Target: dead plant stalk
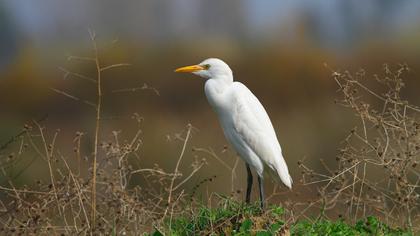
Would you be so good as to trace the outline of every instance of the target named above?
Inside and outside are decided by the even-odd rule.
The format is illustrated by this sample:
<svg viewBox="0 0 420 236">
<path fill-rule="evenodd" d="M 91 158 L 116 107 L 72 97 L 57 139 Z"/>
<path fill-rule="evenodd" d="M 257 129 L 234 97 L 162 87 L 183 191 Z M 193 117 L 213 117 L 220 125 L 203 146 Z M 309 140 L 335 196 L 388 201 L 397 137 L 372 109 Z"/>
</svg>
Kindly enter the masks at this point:
<svg viewBox="0 0 420 236">
<path fill-rule="evenodd" d="M 101 76 L 101 70 L 99 58 L 97 45 L 95 39 L 95 33 L 89 30 L 89 32 L 93 46 L 95 57 L 95 61 L 97 77 L 96 79 L 97 89 L 96 117 L 95 122 L 94 150 L 93 156 L 92 173 L 92 187 L 91 204 L 92 208 L 91 217 L 91 224 L 93 230 L 95 228 L 96 214 L 96 186 L 97 164 L 98 149 L 99 141 L 100 122 L 101 116 L 102 97 Z"/>
<path fill-rule="evenodd" d="M 187 143 L 190 137 L 192 127 L 189 123 L 187 133 L 184 142 L 181 153 L 178 159 L 176 166 L 174 170 L 174 174 L 171 180 L 170 186 L 169 189 L 169 193 L 167 201 L 167 206 L 165 210 L 164 214 L 162 218 L 163 219 L 165 218 L 170 207 L 171 199 L 172 201 L 172 196 L 174 189 L 174 183 L 176 178 L 179 171 L 179 168 L 182 158 L 184 155 Z"/>
</svg>

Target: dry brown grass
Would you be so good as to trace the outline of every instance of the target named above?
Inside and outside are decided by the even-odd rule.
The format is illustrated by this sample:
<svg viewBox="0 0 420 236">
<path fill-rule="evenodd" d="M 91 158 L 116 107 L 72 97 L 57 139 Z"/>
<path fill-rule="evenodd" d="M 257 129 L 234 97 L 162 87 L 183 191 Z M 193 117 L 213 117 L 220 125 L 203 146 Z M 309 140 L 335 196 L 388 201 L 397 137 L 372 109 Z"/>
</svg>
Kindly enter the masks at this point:
<svg viewBox="0 0 420 236">
<path fill-rule="evenodd" d="M 324 172 L 315 171 L 310 167 L 301 162 L 299 164 L 303 171 L 303 184 L 317 186 L 319 198 L 314 203 L 324 211 L 342 209 L 342 216 L 355 222 L 359 218 L 371 215 L 379 216 L 389 224 L 403 225 L 418 232 L 420 223 L 420 173 L 419 169 L 420 155 L 420 109 L 402 98 L 402 90 L 405 85 L 403 79 L 404 75 L 410 71 L 406 65 L 401 65 L 395 70 L 384 64 L 384 73 L 380 75 L 374 75 L 371 80 L 362 69 L 354 74 L 347 71 L 343 72 L 332 71 L 332 77 L 337 83 L 341 97 L 336 103 L 350 109 L 359 122 L 348 134 L 342 142 L 342 146 L 336 158 L 336 165 L 329 166 L 321 160 L 325 170 Z M 379 88 L 374 91 L 370 87 Z"/>
<path fill-rule="evenodd" d="M 0 165 L 2 178 L 6 180 L 0 187 L 2 196 L 0 200 L 1 212 L 1 231 L 6 234 L 34 234 L 38 235 L 65 234 L 70 235 L 83 234 L 110 234 L 119 235 L 129 232 L 142 232 L 149 230 L 167 216 L 171 216 L 182 210 L 180 202 L 185 201 L 187 196 L 182 187 L 204 164 L 204 160 L 191 163 L 192 167 L 191 173 L 183 176 L 179 171 L 192 128 L 191 124 L 177 136 L 182 142 L 182 147 L 175 170 L 171 172 L 162 169 L 156 164 L 154 168 L 133 168 L 141 165 L 140 155 L 142 146 L 141 133 L 142 118 L 136 114 L 132 115 L 133 126 L 136 130 L 131 138 L 123 136 L 124 132 L 112 131 L 112 140 L 106 140 L 101 131 L 102 111 L 102 74 L 110 69 L 130 65 L 126 63 L 102 65 L 94 31 L 89 33 L 93 48 L 93 57 L 72 56 L 68 59 L 82 61 L 94 67 L 95 75 L 91 76 L 63 70 L 65 77 L 72 76 L 93 83 L 96 89 L 96 102 L 89 101 L 58 89 L 52 88 L 58 94 L 90 106 L 95 109 L 93 141 L 85 140 L 85 132 L 77 132 L 72 141 L 73 153 L 61 153 L 64 148 L 55 146 L 61 131 L 50 132 L 42 124 L 43 119 L 26 124 L 22 131 L 1 147 L 2 151 L 9 152 L 9 146 L 18 147 L 17 153 L 10 151 L 9 157 Z M 45 162 L 49 175 L 48 181 L 36 180 L 36 184 L 17 187 L 15 183 L 14 166 L 34 154 Z M 129 187 L 131 178 L 141 178 L 145 187 Z M 92 149 L 81 148 L 82 144 L 93 143 Z M 141 89 L 150 89 L 150 87 L 142 87 Z M 89 166 L 88 170 L 81 166 Z"/>
<path fill-rule="evenodd" d="M 58 137 L 59 132 L 55 132 L 52 139 L 45 138 L 47 132 L 44 126 L 28 127 L 25 136 L 20 139 L 20 146 L 26 146 L 15 156 L 10 156 L 9 160 L 2 165 L 2 178 L 11 178 L 0 189 L 3 195 L 1 202 L 2 209 L 1 224 L 1 230 L 7 234 L 13 233 L 53 234 L 63 233 L 72 235 L 76 234 L 115 233 L 119 235 L 125 232 L 142 232 L 146 230 L 150 230 L 152 225 L 157 223 L 167 215 L 172 215 L 182 211 L 182 203 L 188 195 L 184 192 L 182 186 L 196 172 L 202 167 L 203 163 L 194 163 L 195 167 L 189 176 L 182 176 L 178 171 L 168 172 L 156 166 L 152 168 L 134 169 L 130 163 L 140 162 L 141 138 L 140 120 L 135 120 L 133 126 L 139 127 L 134 137 L 124 137 L 118 132 L 113 132 L 113 140 L 100 142 L 100 148 L 104 155 L 99 155 L 97 178 L 96 224 L 93 228 L 93 221 L 89 213 L 93 208 L 91 204 L 92 188 L 92 167 L 86 172 L 80 170 L 77 159 L 70 155 L 62 154 L 54 144 L 54 140 Z M 6 167 L 34 152 L 38 154 L 45 162 L 50 172 L 50 179 L 45 182 L 38 179 L 34 185 L 16 187 Z M 144 181 L 145 188 L 128 186 L 130 179 L 140 175 Z M 75 136 L 74 154 L 79 157 L 81 151 L 78 142 L 83 142 L 82 134 L 78 132 Z M 184 148 L 189 138 L 185 135 Z M 179 157 L 181 163 L 183 152 Z M 191 130 L 189 125 L 186 132 Z M 45 153 L 42 147 L 46 147 Z"/>
</svg>

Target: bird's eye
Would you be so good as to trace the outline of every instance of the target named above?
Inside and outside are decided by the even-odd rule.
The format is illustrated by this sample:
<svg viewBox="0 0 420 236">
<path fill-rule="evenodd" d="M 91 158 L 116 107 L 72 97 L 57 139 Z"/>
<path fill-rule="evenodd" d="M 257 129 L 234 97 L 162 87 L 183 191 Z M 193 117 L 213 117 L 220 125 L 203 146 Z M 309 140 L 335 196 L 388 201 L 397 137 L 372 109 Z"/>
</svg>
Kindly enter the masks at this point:
<svg viewBox="0 0 420 236">
<path fill-rule="evenodd" d="M 210 65 L 208 64 L 204 64 L 203 66 L 205 70 L 208 70 L 210 67 Z"/>
</svg>

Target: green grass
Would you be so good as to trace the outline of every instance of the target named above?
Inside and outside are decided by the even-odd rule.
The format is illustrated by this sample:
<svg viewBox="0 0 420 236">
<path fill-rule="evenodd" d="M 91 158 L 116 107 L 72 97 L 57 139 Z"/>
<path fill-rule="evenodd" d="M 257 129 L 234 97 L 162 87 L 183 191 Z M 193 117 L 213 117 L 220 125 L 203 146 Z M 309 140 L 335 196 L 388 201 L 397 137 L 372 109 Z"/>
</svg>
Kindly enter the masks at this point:
<svg viewBox="0 0 420 236">
<path fill-rule="evenodd" d="M 261 211 L 257 204 L 246 205 L 224 197 L 217 208 L 211 208 L 204 206 L 200 206 L 180 216 L 166 219 L 162 225 L 152 233 L 145 235 L 152 236 L 168 235 L 177 236 L 200 235 L 235 235 L 239 236 L 254 235 L 259 236 L 282 235 L 303 235 L 301 236 L 317 235 L 321 236 L 326 235 L 382 235 L 399 235 L 408 236 L 412 235 L 410 232 L 399 229 L 393 229 L 381 222 L 376 217 L 368 217 L 359 221 L 353 225 L 347 223 L 343 220 L 333 221 L 320 219 L 312 221 L 306 220 L 302 220 L 297 222 L 286 224 L 284 209 L 278 206 L 272 205 L 264 212 Z"/>
<path fill-rule="evenodd" d="M 406 231 L 399 229 L 393 229 L 378 220 L 377 218 L 371 216 L 359 221 L 354 225 L 348 224 L 341 220 L 335 222 L 326 220 L 317 221 L 313 223 L 306 221 L 300 221 L 296 223 L 291 226 L 291 235 L 357 235 L 390 235 L 394 236 L 401 235 L 408 236 L 413 234 Z"/>
</svg>

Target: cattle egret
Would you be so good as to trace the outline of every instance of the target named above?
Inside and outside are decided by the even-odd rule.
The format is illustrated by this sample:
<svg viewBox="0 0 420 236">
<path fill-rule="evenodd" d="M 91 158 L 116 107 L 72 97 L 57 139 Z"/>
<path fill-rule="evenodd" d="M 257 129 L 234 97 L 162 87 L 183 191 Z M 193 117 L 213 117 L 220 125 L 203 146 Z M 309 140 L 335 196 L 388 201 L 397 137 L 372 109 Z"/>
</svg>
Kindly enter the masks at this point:
<svg viewBox="0 0 420 236">
<path fill-rule="evenodd" d="M 247 174 L 247 181 L 246 202 L 249 203 L 253 181 L 251 170 L 252 167 L 258 175 L 259 192 L 261 208 L 264 208 L 264 196 L 263 183 L 264 173 L 268 173 L 276 180 L 281 180 L 288 188 L 292 188 L 292 179 L 289 173 L 288 168 L 282 154 L 282 151 L 274 129 L 267 113 L 262 105 L 255 95 L 242 83 L 233 81 L 233 75 L 232 71 L 228 65 L 220 59 L 212 58 L 204 60 L 200 64 L 178 68 L 174 72 L 189 72 L 206 79 L 205 86 L 205 93 L 209 103 L 217 114 L 226 138 L 235 149 L 246 164 Z"/>
</svg>

